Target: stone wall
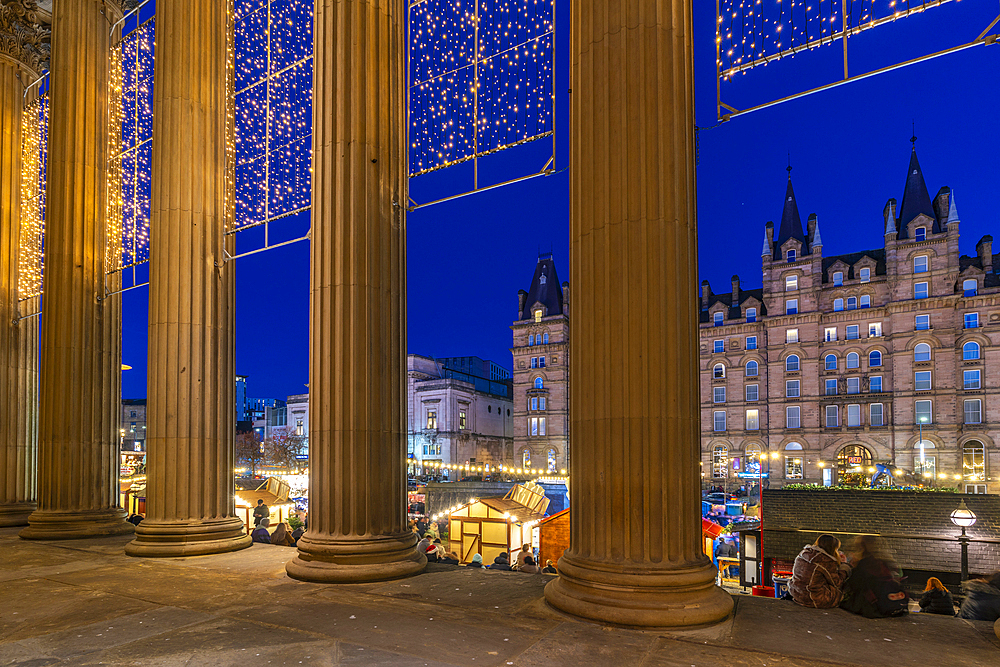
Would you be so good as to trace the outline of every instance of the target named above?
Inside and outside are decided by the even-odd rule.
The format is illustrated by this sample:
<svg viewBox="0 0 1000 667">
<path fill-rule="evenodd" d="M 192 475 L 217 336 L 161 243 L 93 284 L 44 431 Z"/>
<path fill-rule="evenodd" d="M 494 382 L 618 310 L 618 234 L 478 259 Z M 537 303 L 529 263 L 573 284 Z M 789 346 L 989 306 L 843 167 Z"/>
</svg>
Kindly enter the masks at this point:
<svg viewBox="0 0 1000 667">
<path fill-rule="evenodd" d="M 763 541 L 765 558 L 793 560 L 804 545 L 813 542 L 820 533 L 836 534 L 848 548 L 855 535 L 876 534 L 885 538 L 901 567 L 912 572 L 935 573 L 960 573 L 960 549 L 956 538 L 961 530 L 950 522 L 950 514 L 963 499 L 978 518 L 977 523 L 967 531 L 972 540 L 969 546 L 969 569 L 972 574 L 985 574 L 1000 569 L 1000 495 L 971 495 L 936 492 L 786 490 L 765 490 L 763 500 L 764 534 Z"/>
</svg>

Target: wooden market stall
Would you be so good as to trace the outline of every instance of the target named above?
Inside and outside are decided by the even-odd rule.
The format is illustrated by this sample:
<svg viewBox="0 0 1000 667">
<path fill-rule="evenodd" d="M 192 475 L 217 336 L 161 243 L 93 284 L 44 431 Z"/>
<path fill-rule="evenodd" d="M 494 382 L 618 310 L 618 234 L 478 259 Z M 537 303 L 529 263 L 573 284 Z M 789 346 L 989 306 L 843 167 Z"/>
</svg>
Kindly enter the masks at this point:
<svg viewBox="0 0 1000 667">
<path fill-rule="evenodd" d="M 235 503 L 237 515 L 244 520 L 245 530 L 249 534 L 254 528 L 253 511 L 257 504 L 257 499 L 262 499 L 270 510 L 269 519 L 273 528 L 279 523 L 287 521 L 294 509 L 294 504 L 289 500 L 290 488 L 288 483 L 277 478 L 270 477 L 265 480 L 253 480 L 249 483 L 238 484 L 235 491 L 236 499 Z"/>
<path fill-rule="evenodd" d="M 534 482 L 514 486 L 504 497 L 475 499 L 450 511 L 449 522 L 450 549 L 458 554 L 460 562 L 469 563 L 477 553 L 481 555 L 485 564 L 490 564 L 499 553 L 516 551 L 525 543 L 532 543 L 532 529 L 543 517 L 549 503 L 542 487 Z"/>
<path fill-rule="evenodd" d="M 546 560 L 552 560 L 555 564 L 569 546 L 570 534 L 570 509 L 568 508 L 562 511 L 544 518 L 534 527 L 533 544 L 538 550 L 538 566 L 544 566 Z"/>
</svg>

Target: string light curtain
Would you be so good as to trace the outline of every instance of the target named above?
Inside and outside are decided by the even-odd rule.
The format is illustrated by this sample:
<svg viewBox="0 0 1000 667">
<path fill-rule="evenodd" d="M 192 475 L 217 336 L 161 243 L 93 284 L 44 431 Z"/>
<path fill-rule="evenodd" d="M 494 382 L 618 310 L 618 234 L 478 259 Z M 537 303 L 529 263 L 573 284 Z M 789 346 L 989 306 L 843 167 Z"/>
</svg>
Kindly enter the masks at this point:
<svg viewBox="0 0 1000 667">
<path fill-rule="evenodd" d="M 553 134 L 554 1 L 550 0 L 418 0 L 410 4 L 408 21 L 409 101 L 409 164 L 412 177 Z"/>
<path fill-rule="evenodd" d="M 718 0 L 716 40 L 718 50 L 717 63 L 719 77 L 724 80 L 776 59 L 791 56 L 802 51 L 822 46 L 889 22 L 945 4 L 951 0 L 834 0 Z"/>
<path fill-rule="evenodd" d="M 49 104 L 47 95 L 43 95 L 24 107 L 22 118 L 21 219 L 19 233 L 18 278 L 17 292 L 19 302 L 41 295 L 43 287 L 44 236 L 45 220 L 45 197 L 49 118 Z"/>
<path fill-rule="evenodd" d="M 307 209 L 311 203 L 311 154 L 313 46 L 312 42 L 313 0 L 235 0 L 233 10 L 235 50 L 235 157 L 234 230 L 245 229 Z"/>
</svg>

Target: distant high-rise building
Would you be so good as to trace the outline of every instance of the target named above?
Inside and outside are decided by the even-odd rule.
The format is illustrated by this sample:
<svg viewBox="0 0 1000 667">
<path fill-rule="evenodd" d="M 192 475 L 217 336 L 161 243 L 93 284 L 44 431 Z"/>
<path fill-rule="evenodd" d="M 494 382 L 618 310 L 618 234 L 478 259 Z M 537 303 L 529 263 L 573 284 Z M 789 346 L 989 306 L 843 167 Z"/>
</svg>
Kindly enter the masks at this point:
<svg viewBox="0 0 1000 667">
<path fill-rule="evenodd" d="M 235 388 L 236 414 L 236 421 L 248 421 L 247 406 L 247 376 L 243 375 L 237 375 Z"/>
</svg>

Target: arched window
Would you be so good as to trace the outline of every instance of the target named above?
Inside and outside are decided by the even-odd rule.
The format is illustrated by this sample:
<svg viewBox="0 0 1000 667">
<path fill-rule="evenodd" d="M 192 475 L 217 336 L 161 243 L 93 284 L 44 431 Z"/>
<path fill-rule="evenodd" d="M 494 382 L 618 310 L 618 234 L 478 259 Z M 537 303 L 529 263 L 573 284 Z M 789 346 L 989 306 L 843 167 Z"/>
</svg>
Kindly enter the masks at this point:
<svg viewBox="0 0 1000 667">
<path fill-rule="evenodd" d="M 556 463 L 556 450 L 549 448 L 547 455 L 547 472 L 551 473 L 555 473 L 557 470 Z"/>
<path fill-rule="evenodd" d="M 860 358 L 858 354 L 854 352 L 850 352 L 846 357 L 846 365 L 845 363 L 847 369 L 856 369 L 860 367 Z"/>
<path fill-rule="evenodd" d="M 831 354 L 826 355 L 824 359 L 825 363 L 825 370 L 837 370 L 838 361 L 836 355 L 831 353 Z"/>
<path fill-rule="evenodd" d="M 982 442 L 974 441 L 969 441 L 963 445 L 963 452 L 962 469 L 963 479 L 967 482 L 986 482 L 985 467 L 985 447 Z"/>
<path fill-rule="evenodd" d="M 752 443 L 746 446 L 744 456 L 744 472 L 750 474 L 758 474 L 760 470 L 761 454 L 762 450 L 759 444 Z"/>
<path fill-rule="evenodd" d="M 967 297 L 977 295 L 977 281 L 974 279 L 967 279 L 963 281 L 963 295 Z"/>
<path fill-rule="evenodd" d="M 880 351 L 876 350 L 872 350 L 869 354 L 869 367 L 880 367 L 882 364 L 882 356 Z"/>
<path fill-rule="evenodd" d="M 713 368 L 713 378 L 719 379 L 721 378 L 725 378 L 725 367 L 722 363 L 717 363 Z"/>
<path fill-rule="evenodd" d="M 914 348 L 914 361 L 918 362 L 931 360 L 931 349 L 928 343 L 919 343 Z"/>
<path fill-rule="evenodd" d="M 721 444 L 714 446 L 712 454 L 712 478 L 725 478 L 728 474 L 728 450 L 726 446 Z"/>
<path fill-rule="evenodd" d="M 754 377 L 758 376 L 758 362 L 752 360 L 747 362 L 745 369 L 745 377 Z"/>
<path fill-rule="evenodd" d="M 522 468 L 526 469 L 531 467 L 531 451 L 525 448 L 522 452 Z"/>
<path fill-rule="evenodd" d="M 980 347 L 978 343 L 974 341 L 969 341 L 963 345 L 963 360 L 978 360 L 980 357 Z"/>
<path fill-rule="evenodd" d="M 786 367 L 786 371 L 790 372 L 799 370 L 799 357 L 793 354 L 788 356 L 785 363 Z"/>
<path fill-rule="evenodd" d="M 542 378 L 541 377 L 537 377 L 534 381 L 534 388 L 537 389 L 543 389 L 544 387 L 544 383 Z"/>
<path fill-rule="evenodd" d="M 857 309 L 857 298 L 852 296 L 847 299 L 847 309 L 850 310 Z"/>
<path fill-rule="evenodd" d="M 860 308 L 864 309 L 865 308 L 871 308 L 871 295 L 862 295 L 860 298 Z"/>
<path fill-rule="evenodd" d="M 870 486 L 871 473 L 867 470 L 871 465 L 873 459 L 871 451 L 860 445 L 849 445 L 840 450 L 837 456 L 837 483 L 842 485 L 859 486 Z"/>
<path fill-rule="evenodd" d="M 802 450 L 803 448 L 801 444 L 797 442 L 790 442 L 783 448 L 786 450 Z"/>
<path fill-rule="evenodd" d="M 834 311 L 844 311 L 844 301 L 841 297 L 834 300 Z"/>
</svg>

